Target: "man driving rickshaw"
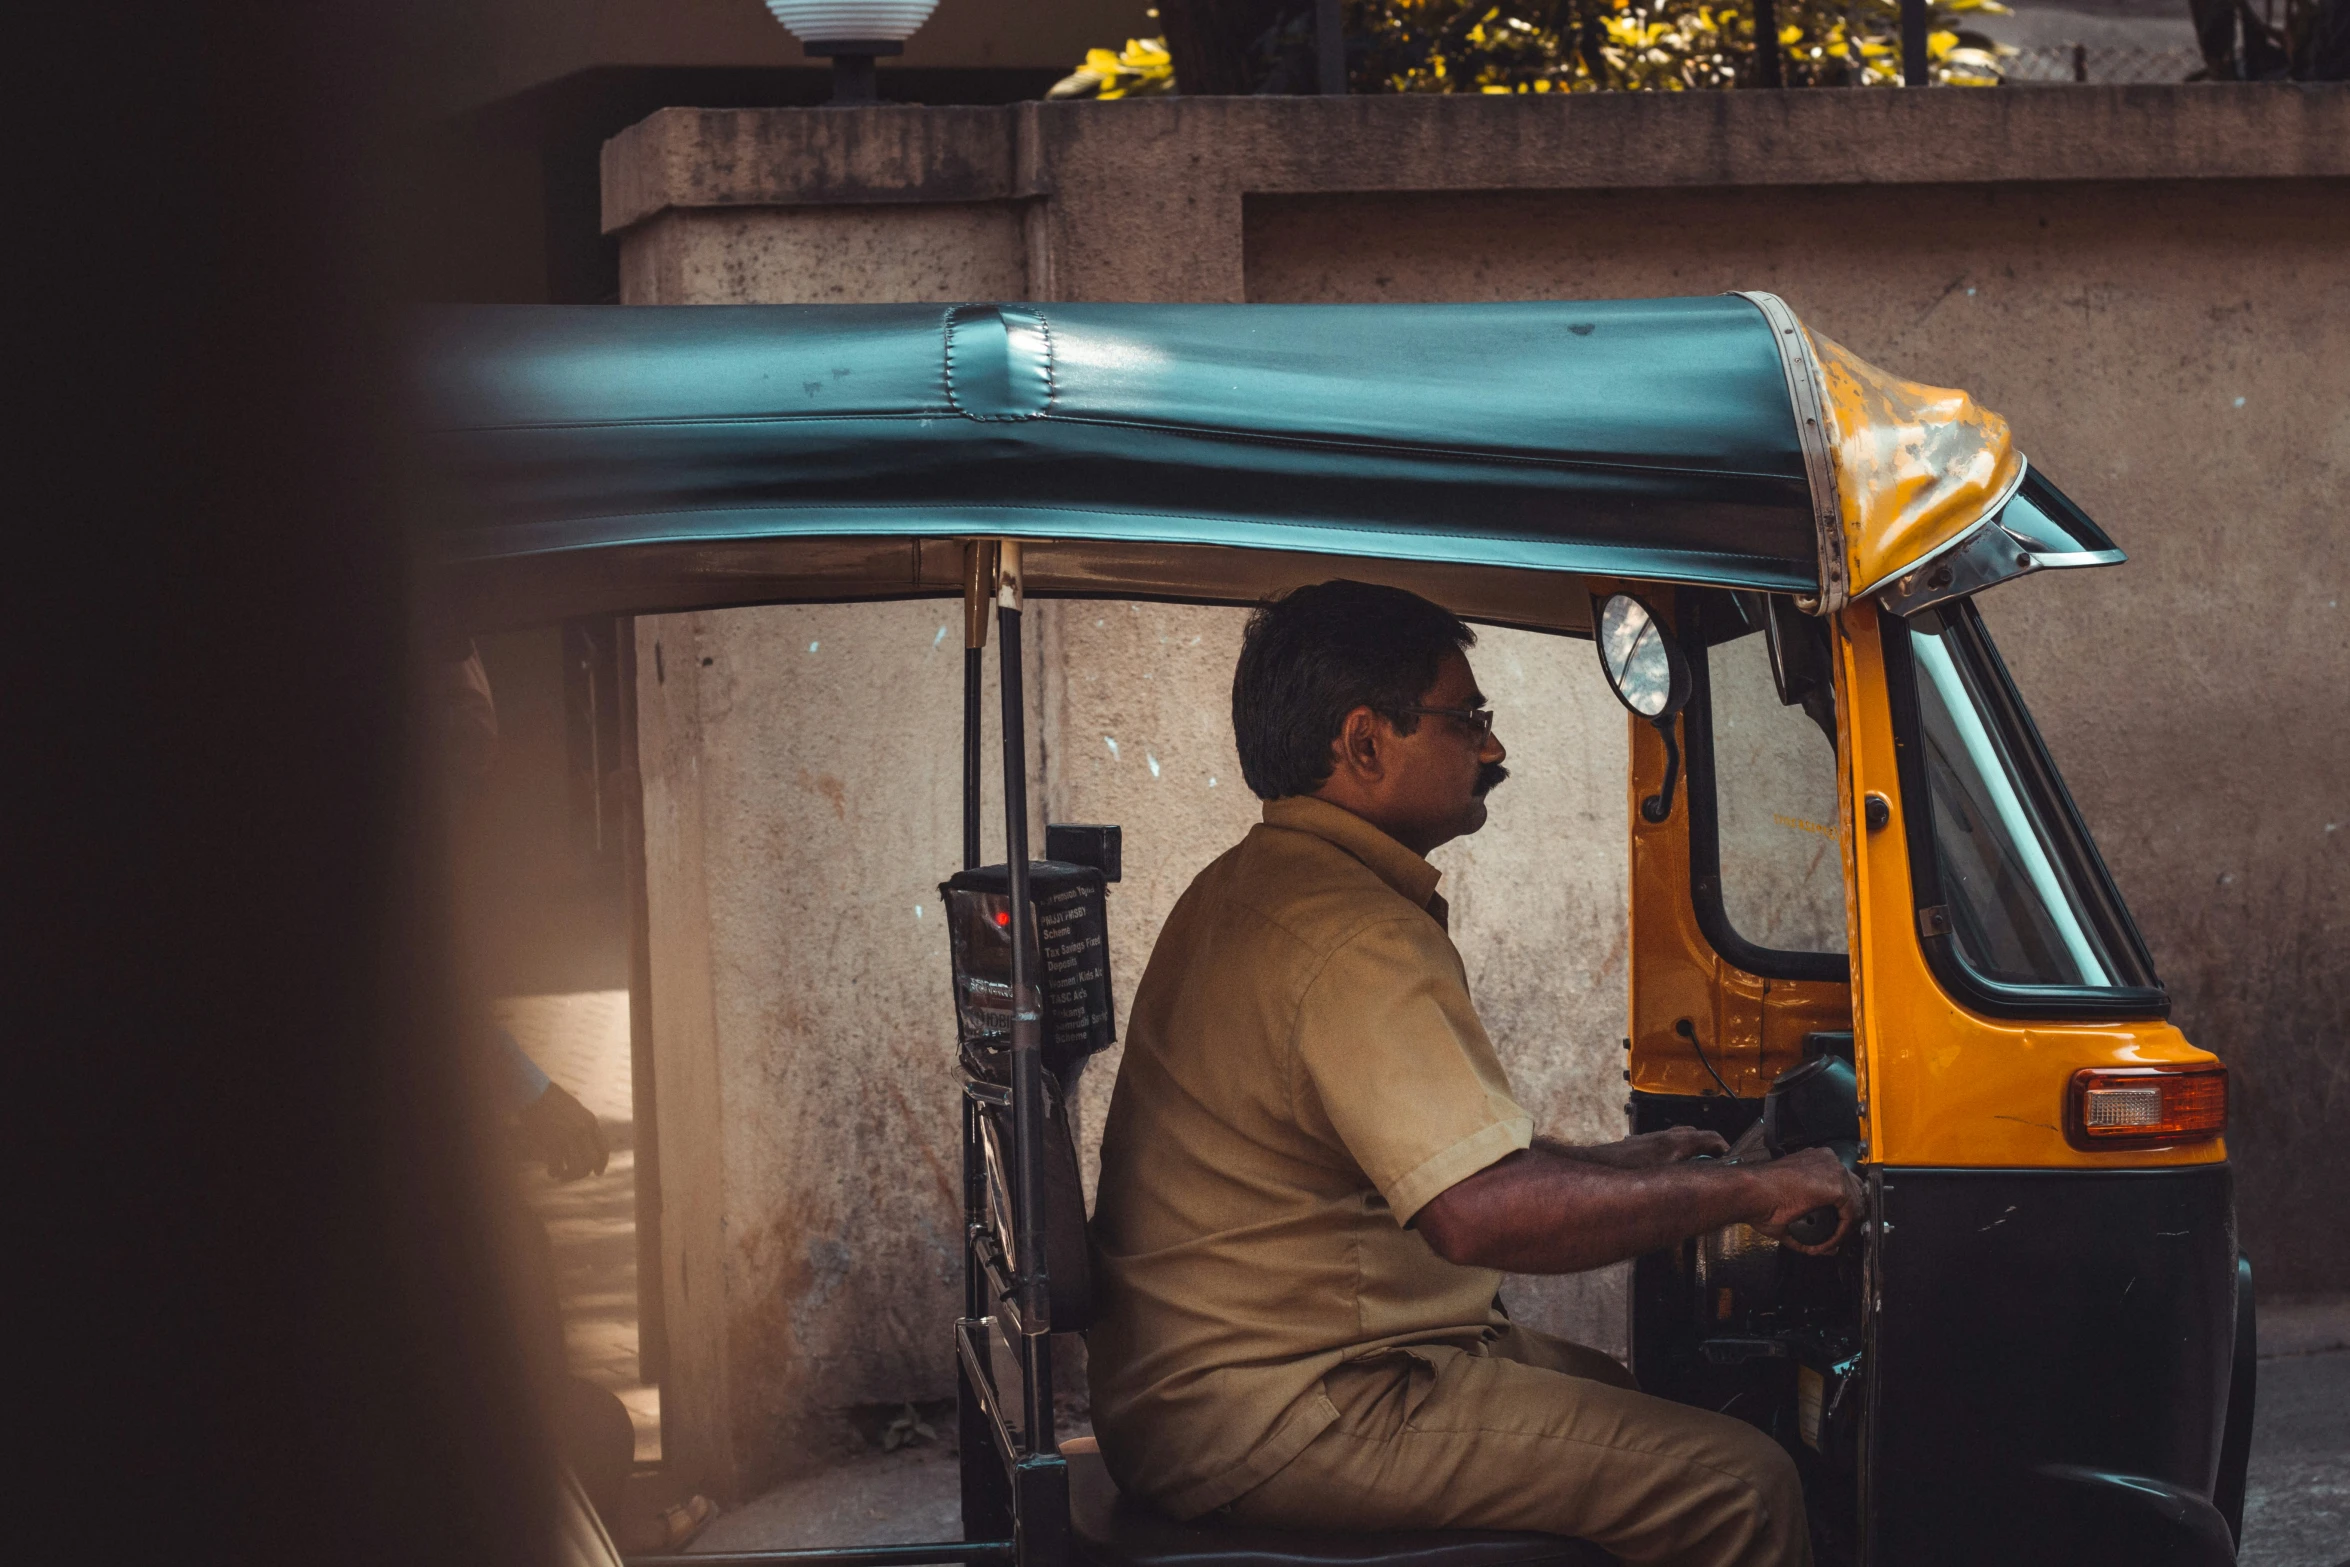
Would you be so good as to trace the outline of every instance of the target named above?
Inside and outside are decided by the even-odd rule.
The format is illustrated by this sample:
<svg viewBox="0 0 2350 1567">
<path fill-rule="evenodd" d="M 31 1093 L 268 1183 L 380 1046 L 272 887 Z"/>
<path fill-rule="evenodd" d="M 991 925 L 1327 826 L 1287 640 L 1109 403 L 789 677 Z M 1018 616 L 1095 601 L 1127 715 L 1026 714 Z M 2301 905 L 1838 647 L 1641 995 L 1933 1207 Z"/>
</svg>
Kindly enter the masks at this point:
<svg viewBox="0 0 2350 1567">
<path fill-rule="evenodd" d="M 1506 754 L 1466 656 L 1475 634 L 1454 615 L 1405 591 L 1337 580 L 1293 592 L 1252 619 L 1234 680 L 1234 731 L 1246 782 L 1265 803 L 1263 824 L 1200 875 L 1166 921 L 1136 996 L 1107 1127 L 1093 1233 L 1100 1304 L 1089 1361 L 1097 1434 L 1120 1486 L 1171 1511 L 1287 1528 L 1504 1528 L 1586 1538 L 1632 1560 L 1715 1564 L 1808 1562 L 1801 1484 L 1787 1454 L 1748 1423 L 1646 1395 L 1608 1355 L 1512 1324 L 1496 1303 L 1502 1274 L 1590 1271 L 1741 1221 L 1785 1240 L 1787 1223 L 1823 1205 L 1841 1215 L 1828 1254 L 1860 1207 L 1859 1185 L 1824 1148 L 1750 1170 L 1685 1162 L 1728 1146 L 1718 1134 L 1676 1127 L 1587 1148 L 1537 1138 L 1477 1017 L 1427 852 L 1481 827 Z"/>
</svg>

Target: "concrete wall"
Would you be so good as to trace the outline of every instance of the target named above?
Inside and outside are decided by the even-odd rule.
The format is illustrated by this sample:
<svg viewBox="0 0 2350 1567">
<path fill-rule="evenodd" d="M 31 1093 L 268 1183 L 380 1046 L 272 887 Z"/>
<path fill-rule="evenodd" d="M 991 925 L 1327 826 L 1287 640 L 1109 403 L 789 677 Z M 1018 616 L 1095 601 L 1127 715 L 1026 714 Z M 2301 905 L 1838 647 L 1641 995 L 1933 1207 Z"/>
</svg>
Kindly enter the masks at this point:
<svg viewBox="0 0 2350 1567">
<path fill-rule="evenodd" d="M 959 1155 L 947 954 L 935 885 L 959 864 L 960 614 L 931 604 L 755 610 L 639 620 L 639 744 L 643 781 L 670 1360 L 664 1391 L 665 1457 L 730 1494 L 827 1455 L 847 1438 L 844 1410 L 939 1396 L 946 1376 L 937 1345 L 959 1291 Z"/>
<path fill-rule="evenodd" d="M 1214 100 L 952 111 L 664 113 L 607 147 L 606 226 L 622 235 L 628 302 L 1050 298 L 1341 300 L 1596 297 L 1775 288 L 1818 328 L 1903 375 L 1967 386 L 2014 421 L 2026 450 L 2133 551 L 2132 566 L 2004 587 L 1985 606 L 2177 995 L 2179 1021 L 2235 1067 L 2245 1232 L 2265 1278 L 2303 1287 L 2349 1284 L 2341 1257 L 2304 1227 L 2350 1172 L 2324 1125 L 2345 1111 L 2348 672 L 2342 516 L 2350 421 L 2350 91 L 2253 87 L 1484 100 Z M 952 1204 L 933 1171 L 954 1145 L 943 953 L 908 911 L 952 861 L 953 639 L 932 650 L 934 608 L 748 609 L 644 623 L 640 653 L 663 1134 L 668 1169 L 673 1445 L 723 1491 L 814 1461 L 851 1405 L 946 1391 Z M 1579 645 L 1496 631 L 1476 655 L 1516 770 L 1485 835 L 1444 852 L 1458 935 L 1482 1009 L 1531 1107 L 1569 1136 L 1611 1129 L 1623 1001 L 1622 723 Z M 1129 881 L 1114 894 L 1113 961 L 1122 1010 L 1158 920 L 1190 875 L 1251 820 L 1224 717 L 1238 611 L 1044 604 L 1034 616 L 1041 803 L 1056 818 L 1126 823 Z M 1604 1343 L 1621 1338 L 1620 1285 L 1606 1277 L 1512 1286 L 1530 1315 Z M 698 707 L 661 691 L 687 641 Z M 1096 1126 L 1111 1069 L 1088 1074 L 1084 1119 Z"/>
</svg>

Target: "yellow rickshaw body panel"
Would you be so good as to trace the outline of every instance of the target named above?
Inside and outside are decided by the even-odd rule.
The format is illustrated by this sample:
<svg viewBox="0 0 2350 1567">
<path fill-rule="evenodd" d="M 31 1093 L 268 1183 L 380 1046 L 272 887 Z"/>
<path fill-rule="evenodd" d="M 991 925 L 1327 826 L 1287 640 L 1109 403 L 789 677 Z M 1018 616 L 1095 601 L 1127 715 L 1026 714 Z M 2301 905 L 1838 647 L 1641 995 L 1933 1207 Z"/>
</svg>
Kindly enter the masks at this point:
<svg viewBox="0 0 2350 1567">
<path fill-rule="evenodd" d="M 1677 811 L 1662 824 L 1645 821 L 1639 802 L 1659 790 L 1666 765 L 1663 743 L 1648 720 L 1628 718 L 1631 759 L 1627 816 L 1630 831 L 1631 981 L 1629 1085 L 1641 1092 L 1698 1097 L 1719 1092 L 1715 1071 L 1738 1099 L 1761 1100 L 1776 1076 L 1802 1063 L 1805 1034 L 1852 1027 L 1849 990 L 1841 983 L 1766 978 L 1746 972 L 1717 953 L 1700 928 L 1692 901 L 1687 811 Z M 1675 1026 L 1685 1019 L 1696 1029 L 1712 1073 Z"/>
<path fill-rule="evenodd" d="M 2221 1163 L 2227 1156 L 2223 1139 L 2152 1149 L 2093 1151 L 2073 1147 L 2064 1134 L 2064 1099 L 2075 1072 L 2092 1067 L 2211 1064 L 2217 1060 L 2165 1021 L 2090 1023 L 1990 1019 L 1958 1005 L 1939 986 L 1920 949 L 1877 608 L 1861 602 L 1837 616 L 1843 779 L 1841 826 L 1849 856 L 1870 794 L 1882 796 L 1890 810 L 1887 824 L 1858 843 L 1853 953 L 1855 1042 L 1867 1160 L 1895 1166 L 2039 1168 L 2143 1168 Z"/>
</svg>

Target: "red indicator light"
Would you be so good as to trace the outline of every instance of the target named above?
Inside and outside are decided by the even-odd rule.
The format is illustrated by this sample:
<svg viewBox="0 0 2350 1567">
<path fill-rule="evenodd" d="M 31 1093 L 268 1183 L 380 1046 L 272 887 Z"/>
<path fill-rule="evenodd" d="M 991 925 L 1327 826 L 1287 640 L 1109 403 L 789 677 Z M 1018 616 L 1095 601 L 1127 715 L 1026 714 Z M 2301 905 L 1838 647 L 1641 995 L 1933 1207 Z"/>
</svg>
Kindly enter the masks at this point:
<svg viewBox="0 0 2350 1567">
<path fill-rule="evenodd" d="M 1000 928 L 1007 928 L 1012 920 L 1008 910 L 999 910 L 994 913 L 994 923 Z"/>
<path fill-rule="evenodd" d="M 2155 1147 L 2217 1138 L 2225 1131 L 2228 1105 L 2227 1069 L 2216 1065 L 2188 1068 L 2143 1067 L 2082 1070 L 2074 1075 L 2068 1096 L 2066 1128 L 2070 1142 L 2083 1149 Z"/>
</svg>

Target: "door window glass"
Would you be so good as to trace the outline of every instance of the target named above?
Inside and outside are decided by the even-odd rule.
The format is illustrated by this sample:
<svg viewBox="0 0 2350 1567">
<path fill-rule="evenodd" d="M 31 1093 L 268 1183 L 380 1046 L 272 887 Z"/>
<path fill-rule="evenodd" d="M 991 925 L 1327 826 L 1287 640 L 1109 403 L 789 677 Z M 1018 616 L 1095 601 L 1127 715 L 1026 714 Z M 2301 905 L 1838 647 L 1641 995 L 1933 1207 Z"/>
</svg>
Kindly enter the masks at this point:
<svg viewBox="0 0 2350 1567">
<path fill-rule="evenodd" d="M 1932 820 L 1933 845 L 1950 934 L 1963 961 L 1985 978 L 2004 984 L 2106 987 L 2148 982 L 2106 924 L 2077 864 L 2081 850 L 2044 790 L 2033 787 L 2035 749 L 1990 687 L 1985 669 L 1961 639 L 1957 618 L 1929 612 L 1910 621 L 1921 755 Z"/>
<path fill-rule="evenodd" d="M 1846 906 L 1837 806 L 1837 761 L 1831 735 L 1805 706 L 1784 705 L 1773 675 L 1767 638 L 1757 631 L 1708 649 L 1710 728 L 1721 907 L 1731 930 L 1753 946 L 1777 951 L 1842 954 L 1847 951 Z M 1823 702 L 1814 706 L 1832 724 L 1832 710 Z"/>
</svg>

